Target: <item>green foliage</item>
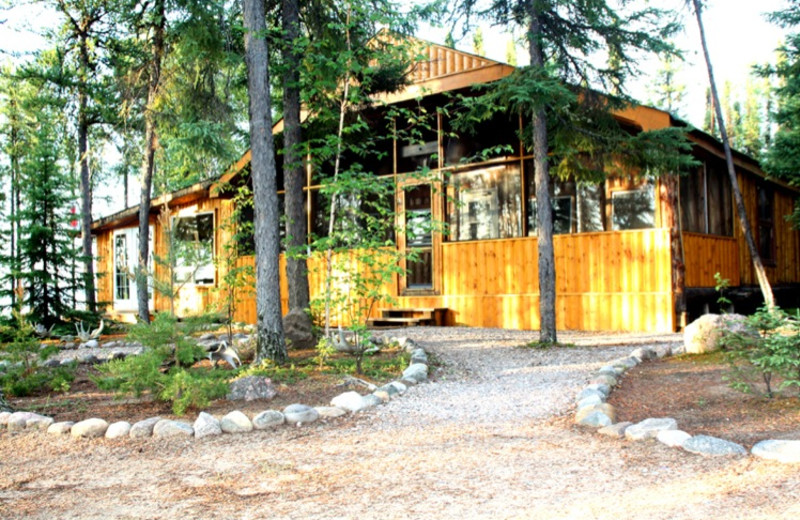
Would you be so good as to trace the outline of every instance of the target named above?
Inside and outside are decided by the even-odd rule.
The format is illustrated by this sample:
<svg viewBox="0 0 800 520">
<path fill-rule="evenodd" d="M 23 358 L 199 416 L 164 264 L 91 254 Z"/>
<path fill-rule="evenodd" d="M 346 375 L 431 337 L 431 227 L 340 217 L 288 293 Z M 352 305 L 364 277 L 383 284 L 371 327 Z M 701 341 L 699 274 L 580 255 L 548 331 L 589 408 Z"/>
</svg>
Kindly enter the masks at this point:
<svg viewBox="0 0 800 520">
<path fill-rule="evenodd" d="M 3 326 L 2 331 L 3 335 L 9 337 L 9 341 L 0 345 L 0 358 L 8 362 L 8 366 L 0 373 L 0 389 L 6 394 L 19 397 L 39 392 L 46 388 L 56 392 L 66 392 L 74 378 L 74 366 L 44 367 L 42 363 L 59 350 L 54 344 L 42 349 L 41 343 L 36 337 L 30 323 L 20 314 L 15 312 L 16 323 L 12 326 Z"/>
<path fill-rule="evenodd" d="M 751 330 L 757 331 L 759 335 L 744 333 L 733 333 L 723 336 L 720 341 L 726 350 L 728 360 L 731 366 L 731 371 L 728 377 L 732 387 L 750 393 L 754 381 L 760 379 L 765 387 L 766 397 L 773 397 L 773 377 L 778 376 L 783 379 L 779 388 L 795 387 L 800 391 L 800 322 L 776 307 L 773 311 L 764 306 L 747 319 L 746 323 Z"/>
<path fill-rule="evenodd" d="M 210 400 L 226 395 L 228 386 L 226 371 L 219 371 L 191 366 L 198 361 L 205 358 L 205 352 L 190 335 L 200 329 L 207 319 L 202 318 L 180 322 L 169 313 L 158 313 L 150 324 L 140 323 L 131 328 L 129 338 L 142 344 L 145 348 L 143 354 L 109 362 L 99 367 L 101 375 L 94 380 L 100 388 L 117 391 L 121 395 L 131 394 L 139 396 L 148 391 L 157 399 L 172 403 L 173 411 L 180 416 L 188 409 L 206 406 Z"/>
<path fill-rule="evenodd" d="M 321 369 L 326 366 L 331 357 L 337 352 L 329 338 L 323 336 L 317 343 L 315 347 L 317 354 L 314 359 L 317 363 L 319 368 Z"/>
<path fill-rule="evenodd" d="M 725 292 L 730 286 L 730 280 L 722 277 L 719 272 L 714 273 L 715 285 L 715 290 L 720 294 L 716 301 L 722 306 L 730 306 L 732 302 L 725 296 Z"/>
<path fill-rule="evenodd" d="M 771 175 L 795 186 L 800 185 L 800 33 L 795 32 L 787 37 L 786 42 L 778 49 L 779 57 L 776 65 L 759 68 L 759 73 L 773 81 L 772 94 L 776 97 L 777 105 L 770 115 L 777 128 L 770 147 L 766 151 L 763 162 L 764 169 Z M 800 21 L 800 5 L 794 2 L 786 8 L 770 14 L 770 21 L 782 27 L 796 29 Z M 796 201 L 793 213 L 789 218 L 796 228 L 800 228 L 800 201 Z"/>
</svg>

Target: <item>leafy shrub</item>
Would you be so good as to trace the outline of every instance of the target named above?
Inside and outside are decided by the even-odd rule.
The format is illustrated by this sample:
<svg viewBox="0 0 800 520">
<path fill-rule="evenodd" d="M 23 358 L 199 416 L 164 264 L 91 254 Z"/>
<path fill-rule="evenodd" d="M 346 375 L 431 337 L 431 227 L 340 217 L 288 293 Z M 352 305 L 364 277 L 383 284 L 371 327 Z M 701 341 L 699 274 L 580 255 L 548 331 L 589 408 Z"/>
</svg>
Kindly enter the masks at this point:
<svg viewBox="0 0 800 520">
<path fill-rule="evenodd" d="M 728 377 L 731 382 L 731 386 L 745 392 L 752 392 L 752 381 L 759 379 L 764 383 L 767 397 L 773 397 L 772 383 L 774 375 L 783 378 L 780 388 L 795 386 L 800 390 L 800 322 L 778 308 L 772 310 L 763 307 L 747 318 L 746 323 L 753 330 L 758 331 L 758 336 L 739 333 L 733 333 L 723 336 L 720 341 L 727 352 L 728 360 L 731 366 L 731 372 Z"/>
</svg>

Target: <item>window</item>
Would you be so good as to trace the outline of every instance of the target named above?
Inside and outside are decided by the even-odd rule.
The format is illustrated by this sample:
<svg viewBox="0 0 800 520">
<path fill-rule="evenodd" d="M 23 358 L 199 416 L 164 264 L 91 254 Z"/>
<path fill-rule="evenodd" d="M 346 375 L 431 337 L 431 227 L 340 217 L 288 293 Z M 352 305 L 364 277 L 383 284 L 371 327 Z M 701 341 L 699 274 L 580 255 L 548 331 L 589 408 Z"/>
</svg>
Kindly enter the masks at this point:
<svg viewBox="0 0 800 520">
<path fill-rule="evenodd" d="M 757 189 L 757 214 L 758 222 L 757 226 L 758 234 L 758 244 L 759 254 L 764 262 L 774 264 L 775 260 L 775 242 L 774 219 L 774 193 L 772 189 L 765 184 L 760 184 Z"/>
<path fill-rule="evenodd" d="M 731 185 L 723 165 L 717 161 L 706 161 L 702 167 L 688 175 L 680 177 L 681 226 L 684 231 L 729 236 L 733 235 L 733 209 Z"/>
<path fill-rule="evenodd" d="M 177 258 L 175 273 L 177 283 L 183 283 L 188 282 L 201 285 L 209 285 L 214 283 L 215 277 L 214 254 L 214 213 L 203 213 L 186 217 L 176 217 L 173 224 L 175 254 Z"/>
<path fill-rule="evenodd" d="M 113 292 L 114 308 L 119 311 L 137 310 L 137 301 L 135 275 L 138 261 L 138 228 L 134 227 L 113 231 Z M 153 241 L 153 230 L 151 226 L 149 233 L 149 254 L 148 265 L 152 267 Z M 149 296 L 152 302 L 152 291 L 149 290 Z M 149 282 L 148 287 L 153 286 Z"/>
<path fill-rule="evenodd" d="M 655 224 L 655 195 L 654 184 L 651 179 L 641 188 L 628 191 L 620 191 L 612 193 L 612 220 L 613 230 L 628 230 L 652 228 Z"/>
<path fill-rule="evenodd" d="M 603 182 L 599 184 L 592 184 L 580 185 L 577 190 L 577 220 L 578 232 L 590 232 L 605 231 L 605 226 L 604 210 L 605 206 L 605 186 Z"/>
<path fill-rule="evenodd" d="M 554 234 L 568 234 L 574 231 L 575 213 L 575 203 L 576 189 L 575 182 L 571 180 L 564 180 L 553 178 L 551 182 L 550 193 L 552 210 L 553 228 Z M 528 236 L 536 236 L 538 227 L 538 207 L 536 196 L 535 176 L 532 163 L 528 163 L 527 168 L 527 182 L 528 190 L 527 213 Z"/>
<path fill-rule="evenodd" d="M 447 209 L 450 241 L 460 241 L 520 237 L 522 228 L 520 167 L 518 163 L 504 165 L 453 174 L 448 189 Z"/>
</svg>

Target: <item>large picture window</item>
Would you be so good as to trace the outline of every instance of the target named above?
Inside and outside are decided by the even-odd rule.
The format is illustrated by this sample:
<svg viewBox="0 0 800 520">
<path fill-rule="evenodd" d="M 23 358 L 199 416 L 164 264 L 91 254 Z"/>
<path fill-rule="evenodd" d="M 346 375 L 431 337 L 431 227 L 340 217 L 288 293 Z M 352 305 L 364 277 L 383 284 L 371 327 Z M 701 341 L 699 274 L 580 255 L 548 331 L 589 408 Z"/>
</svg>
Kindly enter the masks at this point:
<svg viewBox="0 0 800 520">
<path fill-rule="evenodd" d="M 214 251 L 214 213 L 204 213 L 185 217 L 176 217 L 173 224 L 174 240 L 173 245 L 176 249 L 176 282 L 181 283 L 192 283 L 200 285 L 212 285 L 215 280 Z"/>
<path fill-rule="evenodd" d="M 447 208 L 450 241 L 458 241 L 521 237 L 521 191 L 520 168 L 518 163 L 514 163 L 464 172 L 454 173 L 449 184 Z"/>
</svg>

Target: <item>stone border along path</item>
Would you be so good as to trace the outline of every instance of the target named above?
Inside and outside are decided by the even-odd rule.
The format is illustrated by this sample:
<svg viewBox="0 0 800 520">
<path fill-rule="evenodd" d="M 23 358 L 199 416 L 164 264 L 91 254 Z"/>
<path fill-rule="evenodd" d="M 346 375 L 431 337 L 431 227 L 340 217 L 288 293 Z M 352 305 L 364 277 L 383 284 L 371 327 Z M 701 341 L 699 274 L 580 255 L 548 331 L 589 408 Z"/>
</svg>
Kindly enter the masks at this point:
<svg viewBox="0 0 800 520">
<path fill-rule="evenodd" d="M 266 410 L 251 418 L 239 411 L 232 411 L 220 420 L 205 412 L 201 412 L 193 424 L 154 417 L 132 424 L 124 421 L 108 424 L 104 419 L 94 418 L 75 423 L 69 422 L 54 423 L 53 418 L 30 412 L 0 412 L 0 429 L 6 428 L 10 431 L 33 430 L 45 430 L 51 434 L 70 434 L 74 437 L 138 438 L 179 436 L 200 438 L 225 433 L 242 433 L 254 430 L 274 428 L 283 424 L 307 424 L 322 418 L 334 418 L 374 407 L 404 393 L 408 386 L 426 381 L 428 373 L 428 354 L 410 338 L 387 338 L 398 343 L 411 355 L 410 365 L 403 373 L 403 378 L 376 389 L 371 394 L 361 395 L 353 391 L 343 393 L 333 399 L 330 406 L 311 407 L 303 404 L 292 404 L 282 411 Z M 706 456 L 747 455 L 744 446 L 725 440 L 703 435 L 693 436 L 678 429 L 677 421 L 671 418 L 649 418 L 636 424 L 624 422 L 616 424 L 616 410 L 605 401 L 623 373 L 646 360 L 683 353 L 685 347 L 672 348 L 670 344 L 661 344 L 653 348 L 645 346 L 634 349 L 628 356 L 616 359 L 601 368 L 577 396 L 576 424 L 595 429 L 601 434 L 636 441 L 654 438 L 670 447 L 678 447 L 690 452 Z M 800 463 L 800 440 L 765 440 L 754 445 L 751 452 L 754 456 L 786 463 Z M 62 363 L 77 361 L 87 363 L 103 362 L 108 359 L 89 354 L 62 359 Z M 138 353 L 142 347 L 131 344 L 120 344 L 124 352 L 114 351 L 107 357 L 116 358 Z"/>
<path fill-rule="evenodd" d="M 618 378 L 631 368 L 647 360 L 683 353 L 685 346 L 674 349 L 668 344 L 655 347 L 640 347 L 635 349 L 626 357 L 619 358 L 600 368 L 593 379 L 577 396 L 577 409 L 574 420 L 579 425 L 597 429 L 597 433 L 627 440 L 638 441 L 654 438 L 670 447 L 680 448 L 688 452 L 705 456 L 745 456 L 748 452 L 744 447 L 731 441 L 705 435 L 693 435 L 678 429 L 677 420 L 670 418 L 648 418 L 636 424 L 628 422 L 616 422 L 616 409 L 606 402 L 611 390 L 618 384 Z M 800 440 L 764 440 L 755 444 L 751 451 L 753 456 L 789 464 L 800 463 Z"/>
<path fill-rule="evenodd" d="M 125 420 L 110 424 L 101 418 L 91 418 L 75 423 L 70 421 L 56 423 L 53 418 L 32 412 L 0 412 L 0 427 L 12 431 L 34 430 L 56 435 L 70 435 L 75 438 L 95 438 L 104 437 L 108 439 L 131 438 L 147 438 L 190 437 L 199 438 L 227 433 L 242 433 L 273 428 L 285 424 L 301 426 L 316 421 L 320 418 L 334 418 L 372 408 L 403 394 L 409 386 L 428 381 L 428 356 L 425 350 L 419 347 L 412 339 L 403 338 L 385 338 L 384 342 L 395 343 L 412 355 L 408 366 L 404 371 L 401 379 L 376 388 L 371 394 L 362 395 L 354 391 L 345 392 L 333 398 L 329 406 L 312 407 L 304 404 L 292 404 L 280 411 L 267 409 L 251 418 L 237 410 L 228 413 L 220 420 L 202 411 L 192 425 L 184 421 L 153 417 L 131 424 Z"/>
</svg>

